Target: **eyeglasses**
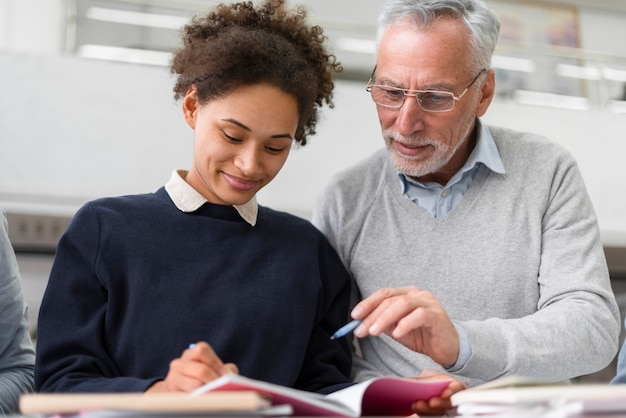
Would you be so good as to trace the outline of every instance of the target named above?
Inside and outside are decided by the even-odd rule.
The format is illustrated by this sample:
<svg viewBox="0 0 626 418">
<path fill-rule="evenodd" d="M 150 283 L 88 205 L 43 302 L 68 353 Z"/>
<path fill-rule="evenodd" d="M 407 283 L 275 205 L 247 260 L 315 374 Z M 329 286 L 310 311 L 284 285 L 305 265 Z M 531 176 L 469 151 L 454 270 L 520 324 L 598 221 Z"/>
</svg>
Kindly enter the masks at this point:
<svg viewBox="0 0 626 418">
<path fill-rule="evenodd" d="M 377 104 L 384 107 L 395 109 L 401 108 L 407 96 L 415 97 L 421 109 L 428 112 L 446 112 L 450 111 L 454 108 L 456 101 L 460 100 L 481 75 L 488 70 L 483 68 L 459 96 L 455 96 L 453 92 L 430 90 L 413 90 L 383 85 L 371 84 L 373 80 L 376 69 L 375 67 L 366 86 L 366 91 L 370 92 L 373 100 Z"/>
</svg>

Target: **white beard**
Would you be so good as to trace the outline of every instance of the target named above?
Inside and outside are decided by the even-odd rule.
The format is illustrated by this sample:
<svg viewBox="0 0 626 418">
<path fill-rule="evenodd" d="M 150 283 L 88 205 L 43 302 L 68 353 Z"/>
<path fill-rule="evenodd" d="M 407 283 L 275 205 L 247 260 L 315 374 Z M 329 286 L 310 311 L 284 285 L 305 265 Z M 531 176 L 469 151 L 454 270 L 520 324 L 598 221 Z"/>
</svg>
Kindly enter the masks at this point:
<svg viewBox="0 0 626 418">
<path fill-rule="evenodd" d="M 461 146 L 465 144 L 465 138 L 468 138 L 473 127 L 473 123 L 468 123 L 461 137 L 464 138 L 451 145 L 432 138 L 427 138 L 416 135 L 405 137 L 392 131 L 387 131 L 383 132 L 383 136 L 392 161 L 397 171 L 407 176 L 414 178 L 419 178 L 429 174 L 436 173 L 449 163 L 452 158 L 458 151 Z M 395 141 L 411 146 L 431 146 L 434 150 L 433 154 L 426 158 L 420 156 L 412 157 L 402 154 L 395 149 L 391 143 Z"/>
</svg>

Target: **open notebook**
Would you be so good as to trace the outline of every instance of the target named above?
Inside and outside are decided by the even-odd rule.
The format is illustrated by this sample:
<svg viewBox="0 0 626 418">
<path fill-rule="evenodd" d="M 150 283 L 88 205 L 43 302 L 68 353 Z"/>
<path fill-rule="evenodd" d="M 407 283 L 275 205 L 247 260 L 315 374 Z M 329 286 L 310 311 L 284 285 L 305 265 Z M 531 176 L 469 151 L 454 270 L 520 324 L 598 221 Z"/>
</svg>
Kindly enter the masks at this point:
<svg viewBox="0 0 626 418">
<path fill-rule="evenodd" d="M 371 416 L 406 416 L 412 414 L 411 403 L 420 400 L 427 400 L 435 396 L 439 396 L 450 383 L 449 379 L 434 380 L 418 379 L 409 379 L 393 377 L 381 377 L 359 383 L 327 395 L 322 395 L 248 378 L 240 375 L 229 374 L 206 384 L 191 394 L 196 396 L 221 391 L 254 391 L 269 397 L 273 405 L 287 404 L 292 406 L 294 416 L 343 416 L 348 417 Z"/>
<path fill-rule="evenodd" d="M 211 416 L 220 415 L 265 416 L 272 415 L 356 417 L 368 415 L 389 416 L 406 416 L 412 414 L 411 404 L 418 400 L 426 400 L 439 395 L 449 385 L 450 380 L 423 380 L 386 377 L 369 380 L 326 395 L 309 392 L 261 381 L 230 373 L 207 384 L 190 394 L 99 393 L 35 393 L 22 395 L 20 399 L 21 414 L 75 414 L 93 418 L 163 416 Z"/>
</svg>

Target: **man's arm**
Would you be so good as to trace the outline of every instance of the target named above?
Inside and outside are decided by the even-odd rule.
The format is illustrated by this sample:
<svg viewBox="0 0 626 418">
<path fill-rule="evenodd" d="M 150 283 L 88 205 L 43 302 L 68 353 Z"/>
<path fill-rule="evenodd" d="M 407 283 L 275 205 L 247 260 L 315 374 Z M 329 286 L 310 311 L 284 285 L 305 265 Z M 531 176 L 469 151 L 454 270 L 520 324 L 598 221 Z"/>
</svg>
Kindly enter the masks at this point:
<svg viewBox="0 0 626 418">
<path fill-rule="evenodd" d="M 618 356 L 616 375 L 610 382 L 614 384 L 622 383 L 626 383 L 626 343 L 623 343 Z M 626 318 L 624 322 L 624 326 L 626 329 Z"/>
</svg>

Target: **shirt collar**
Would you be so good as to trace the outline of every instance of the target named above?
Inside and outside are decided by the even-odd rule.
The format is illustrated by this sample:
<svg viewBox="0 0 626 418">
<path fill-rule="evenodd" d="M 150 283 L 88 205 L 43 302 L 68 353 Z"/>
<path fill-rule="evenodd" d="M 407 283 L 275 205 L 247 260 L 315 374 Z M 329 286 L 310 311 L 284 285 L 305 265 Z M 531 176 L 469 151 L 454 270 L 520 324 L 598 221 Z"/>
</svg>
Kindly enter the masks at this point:
<svg viewBox="0 0 626 418">
<path fill-rule="evenodd" d="M 475 148 L 470 157 L 466 163 L 466 166 L 470 168 L 479 163 L 483 163 L 488 168 L 492 171 L 501 174 L 505 173 L 504 165 L 498 151 L 494 139 L 486 125 L 482 124 L 478 118 L 476 121 L 478 134 L 477 135 L 477 143 Z"/>
<path fill-rule="evenodd" d="M 473 170 L 480 162 L 492 171 L 500 174 L 504 174 L 505 170 L 494 139 L 486 125 L 482 124 L 479 119 L 476 119 L 477 138 L 475 147 L 465 163 L 457 173 L 451 178 L 449 185 L 459 181 L 462 176 L 465 172 Z M 401 183 L 402 193 L 406 192 L 408 182 L 424 187 L 424 184 L 407 176 L 402 173 L 398 173 Z"/>
<path fill-rule="evenodd" d="M 174 170 L 169 180 L 165 185 L 165 189 L 177 208 L 183 212 L 192 212 L 201 207 L 204 203 L 208 202 L 206 198 L 184 180 L 189 171 L 183 170 Z M 241 217 L 252 226 L 255 226 L 258 214 L 258 204 L 255 196 L 243 205 L 233 205 Z"/>
</svg>

